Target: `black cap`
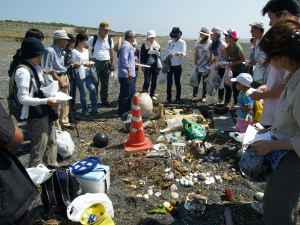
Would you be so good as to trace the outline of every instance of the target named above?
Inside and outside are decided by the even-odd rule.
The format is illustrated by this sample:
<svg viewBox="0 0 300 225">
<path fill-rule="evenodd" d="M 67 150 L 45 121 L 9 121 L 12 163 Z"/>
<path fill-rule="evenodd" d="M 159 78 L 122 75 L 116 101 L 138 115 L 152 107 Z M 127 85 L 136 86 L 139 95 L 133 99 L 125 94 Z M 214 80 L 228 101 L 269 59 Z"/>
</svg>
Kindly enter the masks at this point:
<svg viewBox="0 0 300 225">
<path fill-rule="evenodd" d="M 24 59 L 30 59 L 35 57 L 40 56 L 44 54 L 46 50 L 43 44 L 39 39 L 35 38 L 25 38 L 22 43 L 21 48 L 21 57 Z"/>
<path fill-rule="evenodd" d="M 182 32 L 179 27 L 173 27 L 171 32 L 170 35 L 171 38 L 177 38 L 181 36 L 182 34 Z"/>
</svg>

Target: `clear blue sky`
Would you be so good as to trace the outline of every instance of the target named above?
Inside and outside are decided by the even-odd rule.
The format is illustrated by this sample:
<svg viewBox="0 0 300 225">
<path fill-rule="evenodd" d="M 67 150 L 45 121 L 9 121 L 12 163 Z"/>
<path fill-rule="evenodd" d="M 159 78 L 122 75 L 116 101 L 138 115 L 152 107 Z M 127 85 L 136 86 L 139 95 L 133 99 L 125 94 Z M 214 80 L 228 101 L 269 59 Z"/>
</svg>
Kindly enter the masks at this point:
<svg viewBox="0 0 300 225">
<path fill-rule="evenodd" d="M 97 27 L 100 21 L 104 20 L 109 22 L 114 30 L 119 31 L 123 31 L 127 29 L 132 29 L 140 33 L 144 33 L 149 29 L 155 29 L 160 35 L 164 35 L 168 34 L 171 27 L 175 25 L 182 28 L 185 37 L 196 38 L 202 25 L 210 27 L 217 26 L 223 29 L 232 28 L 238 30 L 241 38 L 249 38 L 249 23 L 256 21 L 262 21 L 267 25 L 267 18 L 262 18 L 261 13 L 261 9 L 268 0 L 166 0 L 43 0 L 1 0 L 0 15 L 0 19 L 6 19 L 51 22 L 63 22 L 78 25 L 83 25 Z"/>
</svg>

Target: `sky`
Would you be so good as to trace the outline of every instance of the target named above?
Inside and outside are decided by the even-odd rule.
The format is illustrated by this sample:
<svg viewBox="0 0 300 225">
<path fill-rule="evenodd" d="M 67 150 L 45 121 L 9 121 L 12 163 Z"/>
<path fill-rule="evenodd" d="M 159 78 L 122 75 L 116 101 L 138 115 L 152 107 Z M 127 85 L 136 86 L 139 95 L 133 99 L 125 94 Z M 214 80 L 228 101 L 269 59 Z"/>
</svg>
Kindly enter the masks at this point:
<svg viewBox="0 0 300 225">
<path fill-rule="evenodd" d="M 22 20 L 38 22 L 60 22 L 83 26 L 97 27 L 101 21 L 108 21 L 114 31 L 123 31 L 131 29 L 139 33 L 145 33 L 151 29 L 156 30 L 159 35 L 168 35 L 172 26 L 178 26 L 182 29 L 184 37 L 191 38 L 197 38 L 201 27 L 205 26 L 209 28 L 218 27 L 225 30 L 231 28 L 238 31 L 240 38 L 250 38 L 249 24 L 255 21 L 262 21 L 268 28 L 268 19 L 261 16 L 261 9 L 268 0 L 182 0 L 1 0 L 0 15 L 0 20 L 8 19 L 13 20 Z"/>
</svg>

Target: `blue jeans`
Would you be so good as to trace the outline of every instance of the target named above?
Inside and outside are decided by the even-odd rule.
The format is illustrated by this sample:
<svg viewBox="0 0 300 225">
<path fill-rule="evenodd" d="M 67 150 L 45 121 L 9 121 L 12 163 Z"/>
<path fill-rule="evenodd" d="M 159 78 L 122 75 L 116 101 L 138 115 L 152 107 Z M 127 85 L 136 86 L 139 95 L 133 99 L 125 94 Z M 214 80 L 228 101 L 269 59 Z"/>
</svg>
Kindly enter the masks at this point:
<svg viewBox="0 0 300 225">
<path fill-rule="evenodd" d="M 79 73 L 80 72 L 76 71 L 76 84 L 79 90 L 80 95 L 80 99 L 82 110 L 82 112 L 87 112 L 86 91 L 85 88 L 85 85 L 89 92 L 91 104 L 92 106 L 92 111 L 96 111 L 98 107 L 97 104 L 97 91 L 96 86 L 93 79 L 91 72 L 88 70 L 86 70 L 86 78 L 82 80 L 80 78 Z"/>
<path fill-rule="evenodd" d="M 135 84 L 135 80 L 137 79 L 133 78 L 132 80 L 128 80 L 128 78 L 119 78 L 120 87 L 119 100 L 119 114 L 121 115 L 130 111 L 131 107 L 131 100 L 134 95 L 136 91 Z"/>
</svg>

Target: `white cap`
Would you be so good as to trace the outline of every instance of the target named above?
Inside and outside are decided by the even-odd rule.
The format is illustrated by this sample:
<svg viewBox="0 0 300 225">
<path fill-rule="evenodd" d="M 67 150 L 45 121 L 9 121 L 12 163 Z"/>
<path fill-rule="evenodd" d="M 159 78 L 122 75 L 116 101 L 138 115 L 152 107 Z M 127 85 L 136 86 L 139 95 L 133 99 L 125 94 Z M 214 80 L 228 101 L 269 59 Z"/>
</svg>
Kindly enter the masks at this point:
<svg viewBox="0 0 300 225">
<path fill-rule="evenodd" d="M 236 78 L 232 78 L 231 81 L 232 82 L 236 82 L 241 84 L 247 87 L 251 87 L 251 85 L 253 81 L 253 79 L 251 75 L 247 73 L 243 73 L 239 74 Z"/>
<path fill-rule="evenodd" d="M 147 39 L 150 38 L 155 38 L 157 36 L 155 31 L 153 30 L 149 30 L 147 33 Z"/>
<path fill-rule="evenodd" d="M 70 39 L 66 31 L 64 30 L 57 30 L 55 31 L 54 31 L 53 35 L 53 39 L 63 39 L 68 40 Z"/>
</svg>

